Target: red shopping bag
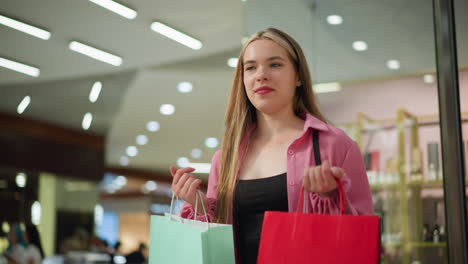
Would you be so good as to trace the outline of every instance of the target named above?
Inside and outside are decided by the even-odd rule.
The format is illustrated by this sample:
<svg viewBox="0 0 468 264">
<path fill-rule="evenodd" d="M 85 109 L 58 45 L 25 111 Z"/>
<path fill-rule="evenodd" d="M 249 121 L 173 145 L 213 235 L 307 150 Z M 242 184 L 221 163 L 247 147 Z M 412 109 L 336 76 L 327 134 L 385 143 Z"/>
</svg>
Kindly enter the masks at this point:
<svg viewBox="0 0 468 264">
<path fill-rule="evenodd" d="M 346 263 L 367 264 L 379 263 L 380 236 L 378 216 L 364 216 L 344 215 L 344 206 L 343 189 L 340 181 L 337 181 L 339 186 L 340 210 L 340 215 L 327 215 L 304 213 L 273 212 L 269 210 L 265 213 L 260 242 L 258 264 L 274 264 L 283 263 L 300 264 L 304 263 L 325 264 L 342 264 Z M 301 212 L 303 207 L 304 187 L 302 188 L 298 204 L 298 211 Z"/>
</svg>

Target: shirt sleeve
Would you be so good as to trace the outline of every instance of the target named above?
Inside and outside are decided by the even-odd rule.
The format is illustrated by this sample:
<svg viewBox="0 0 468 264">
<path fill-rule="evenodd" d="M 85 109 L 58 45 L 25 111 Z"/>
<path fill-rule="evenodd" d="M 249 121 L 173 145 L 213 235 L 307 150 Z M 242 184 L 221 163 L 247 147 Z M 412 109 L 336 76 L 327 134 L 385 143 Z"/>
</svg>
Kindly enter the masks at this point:
<svg viewBox="0 0 468 264">
<path fill-rule="evenodd" d="M 344 191 L 345 213 L 355 215 L 371 215 L 375 212 L 373 210 L 372 197 L 364 164 L 359 148 L 355 142 L 353 141 L 348 148 L 343 162 L 341 166 L 338 164 L 332 166 L 337 166 L 343 169 L 345 173 L 344 177 L 342 179 L 342 183 Z M 323 196 L 317 193 L 309 193 L 309 199 L 312 212 L 320 214 L 339 214 L 339 195 L 337 189 L 327 196 Z"/>
<path fill-rule="evenodd" d="M 184 202 L 184 203 L 180 212 L 180 216 L 184 218 L 190 219 L 194 219 L 194 215 L 196 220 L 200 221 L 209 222 L 213 222 L 215 213 L 217 192 L 221 154 L 219 149 L 213 156 L 211 163 L 211 166 L 209 176 L 207 192 L 208 205 L 206 209 L 207 215 L 195 215 L 196 213 L 193 206 L 189 202 Z"/>
</svg>

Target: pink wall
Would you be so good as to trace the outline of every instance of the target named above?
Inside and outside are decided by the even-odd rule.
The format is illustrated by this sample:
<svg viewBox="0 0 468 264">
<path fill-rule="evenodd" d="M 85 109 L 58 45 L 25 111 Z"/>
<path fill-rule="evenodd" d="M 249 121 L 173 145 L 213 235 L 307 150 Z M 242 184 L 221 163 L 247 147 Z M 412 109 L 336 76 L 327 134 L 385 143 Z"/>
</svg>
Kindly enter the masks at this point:
<svg viewBox="0 0 468 264">
<path fill-rule="evenodd" d="M 427 84 L 423 82 L 423 76 L 402 79 L 364 83 L 366 84 L 345 85 L 340 93 L 320 94 L 319 101 L 322 109 L 327 118 L 335 124 L 351 123 L 356 121 L 357 113 L 361 112 L 374 119 L 395 119 L 396 115 L 397 109 L 402 108 L 417 116 L 438 114 L 438 106 L 437 83 Z M 395 130 L 386 130 L 381 132 L 376 133 L 368 151 L 379 150 L 381 154 L 380 168 L 384 168 L 385 160 L 396 155 L 397 147 L 397 139 Z M 419 145 L 423 153 L 423 164 L 426 172 L 427 167 L 427 142 L 440 142 L 440 128 L 437 124 L 431 126 L 424 126 L 419 129 Z M 460 75 L 460 104 L 462 112 L 468 111 L 468 72 L 462 72 Z M 462 127 L 463 131 L 463 137 L 465 149 L 468 149 L 468 122 L 464 122 Z M 363 140 L 365 144 L 368 138 L 364 136 Z M 468 160 L 467 154 L 465 150 L 465 160 Z"/>
<path fill-rule="evenodd" d="M 427 84 L 423 82 L 423 76 L 415 77 L 401 79 L 376 82 L 371 82 L 363 84 L 345 85 L 339 93 L 319 94 L 319 102 L 323 111 L 330 120 L 336 124 L 352 122 L 356 120 L 356 113 L 361 112 L 375 119 L 387 119 L 396 117 L 396 110 L 399 108 L 404 108 L 411 113 L 418 115 L 429 115 L 438 113 L 437 83 Z M 460 85 L 461 107 L 461 111 L 468 111 L 468 72 L 460 73 Z"/>
</svg>

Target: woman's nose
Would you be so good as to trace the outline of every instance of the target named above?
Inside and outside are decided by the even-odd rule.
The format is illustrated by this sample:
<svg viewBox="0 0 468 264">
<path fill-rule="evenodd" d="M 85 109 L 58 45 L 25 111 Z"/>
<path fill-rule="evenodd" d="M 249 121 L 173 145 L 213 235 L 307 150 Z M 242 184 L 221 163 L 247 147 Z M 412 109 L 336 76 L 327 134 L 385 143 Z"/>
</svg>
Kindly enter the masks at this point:
<svg viewBox="0 0 468 264">
<path fill-rule="evenodd" d="M 256 77 L 257 81 L 263 81 L 268 80 L 269 76 L 268 75 L 268 71 L 263 67 L 259 67 L 257 71 L 257 75 Z"/>
</svg>

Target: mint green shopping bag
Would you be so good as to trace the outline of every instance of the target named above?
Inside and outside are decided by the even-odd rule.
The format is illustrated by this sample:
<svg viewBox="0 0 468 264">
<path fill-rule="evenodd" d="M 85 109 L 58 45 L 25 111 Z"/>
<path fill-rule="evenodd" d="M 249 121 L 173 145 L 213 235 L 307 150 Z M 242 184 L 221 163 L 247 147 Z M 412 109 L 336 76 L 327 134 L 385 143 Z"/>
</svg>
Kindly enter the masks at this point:
<svg viewBox="0 0 468 264">
<path fill-rule="evenodd" d="M 149 264 L 235 264 L 232 225 L 218 224 L 203 222 L 190 219 L 185 219 L 170 213 L 163 216 L 151 215 Z"/>
</svg>

